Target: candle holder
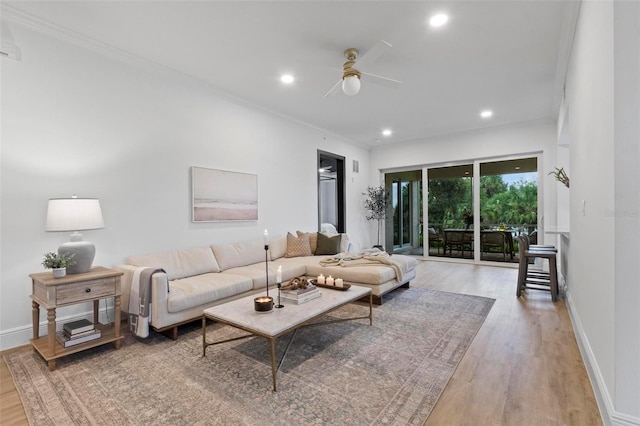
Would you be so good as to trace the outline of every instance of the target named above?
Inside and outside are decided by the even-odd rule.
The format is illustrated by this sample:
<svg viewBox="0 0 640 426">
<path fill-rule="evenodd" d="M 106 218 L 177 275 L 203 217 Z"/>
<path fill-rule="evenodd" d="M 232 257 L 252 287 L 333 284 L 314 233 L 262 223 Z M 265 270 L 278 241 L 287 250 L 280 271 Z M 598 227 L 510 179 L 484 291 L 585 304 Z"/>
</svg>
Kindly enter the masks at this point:
<svg viewBox="0 0 640 426">
<path fill-rule="evenodd" d="M 273 298 L 268 296 L 261 296 L 254 299 L 254 307 L 256 312 L 261 313 L 265 313 L 272 312 L 273 306 Z"/>
<path fill-rule="evenodd" d="M 256 312 L 264 313 L 271 312 L 273 308 L 273 298 L 269 296 L 269 285 L 268 262 L 268 252 L 269 248 L 268 241 L 268 234 L 265 229 L 265 243 L 264 247 L 265 251 L 265 260 L 266 282 L 266 296 L 262 296 L 254 298 L 254 308 Z"/>
<path fill-rule="evenodd" d="M 281 304 L 280 294 L 281 290 L 281 282 L 279 282 L 277 283 L 278 293 L 278 304 L 274 306 L 276 307 L 274 308 L 284 308 L 284 305 Z"/>
</svg>

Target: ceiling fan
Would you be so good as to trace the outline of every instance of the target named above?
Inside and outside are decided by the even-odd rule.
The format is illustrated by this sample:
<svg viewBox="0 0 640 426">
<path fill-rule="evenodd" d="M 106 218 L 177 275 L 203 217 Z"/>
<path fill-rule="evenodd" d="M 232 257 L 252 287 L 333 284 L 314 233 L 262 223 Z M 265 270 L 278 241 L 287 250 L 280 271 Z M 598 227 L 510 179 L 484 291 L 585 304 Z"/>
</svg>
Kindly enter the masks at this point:
<svg viewBox="0 0 640 426">
<path fill-rule="evenodd" d="M 348 61 L 343 64 L 342 73 L 342 78 L 323 96 L 326 97 L 336 94 L 340 86 L 343 92 L 349 96 L 355 95 L 359 92 L 361 85 L 360 80 L 361 76 L 365 76 L 369 80 L 374 83 L 394 87 L 399 86 L 402 82 L 391 78 L 377 75 L 357 70 L 354 66 L 359 53 L 358 49 L 354 48 L 344 50 L 344 54 Z M 392 44 L 382 40 L 368 52 L 360 57 L 357 67 L 362 67 L 376 59 L 384 53 L 384 49 L 392 48 Z"/>
</svg>

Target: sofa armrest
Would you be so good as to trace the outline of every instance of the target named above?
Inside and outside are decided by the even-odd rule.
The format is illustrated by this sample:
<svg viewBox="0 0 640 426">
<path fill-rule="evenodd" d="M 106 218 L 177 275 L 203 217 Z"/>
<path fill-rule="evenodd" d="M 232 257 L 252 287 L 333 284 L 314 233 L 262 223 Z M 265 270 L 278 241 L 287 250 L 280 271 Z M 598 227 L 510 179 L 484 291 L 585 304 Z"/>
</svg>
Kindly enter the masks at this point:
<svg viewBox="0 0 640 426">
<path fill-rule="evenodd" d="M 152 297 L 151 302 L 151 318 L 152 322 L 156 312 L 157 307 L 164 302 L 164 306 L 167 306 L 167 300 L 169 288 L 168 283 L 168 277 L 166 273 L 155 273 L 152 277 L 152 289 L 151 293 Z M 129 313 L 129 304 L 130 292 L 134 273 L 138 266 L 126 265 L 117 265 L 112 268 L 123 272 L 124 275 L 121 278 L 121 289 L 122 293 L 121 298 L 121 311 L 124 312 Z"/>
</svg>

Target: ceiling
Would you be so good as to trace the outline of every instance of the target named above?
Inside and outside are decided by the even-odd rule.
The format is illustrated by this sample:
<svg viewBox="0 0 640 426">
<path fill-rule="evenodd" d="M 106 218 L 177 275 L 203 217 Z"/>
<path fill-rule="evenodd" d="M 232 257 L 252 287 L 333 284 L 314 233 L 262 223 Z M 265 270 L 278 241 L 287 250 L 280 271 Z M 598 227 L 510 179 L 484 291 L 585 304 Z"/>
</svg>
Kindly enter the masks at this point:
<svg viewBox="0 0 640 426">
<path fill-rule="evenodd" d="M 4 1 L 5 9 L 47 27 L 59 27 L 95 41 L 102 46 L 107 45 L 204 81 L 235 97 L 367 147 L 425 139 L 445 134 L 544 118 L 556 119 L 576 3 L 564 1 L 455 1 L 449 2 L 417 1 L 300 1 Z M 345 48 L 359 48 L 363 66 L 358 70 L 399 80 L 404 83 L 397 88 L 381 87 L 363 75 L 361 92 L 349 98 L 340 91 L 333 96 L 323 97 L 340 78 Z M 427 24 L 431 14 L 443 11 L 449 15 L 449 22 L 444 27 L 433 29 Z M 296 81 L 285 86 L 279 79 L 284 72 L 294 74 Z M 485 120 L 478 115 L 484 108 L 493 110 L 494 116 Z M 385 137 L 380 132 L 385 128 L 393 129 L 392 136 Z M 380 39 L 390 43 L 393 48 L 381 49 Z"/>
</svg>

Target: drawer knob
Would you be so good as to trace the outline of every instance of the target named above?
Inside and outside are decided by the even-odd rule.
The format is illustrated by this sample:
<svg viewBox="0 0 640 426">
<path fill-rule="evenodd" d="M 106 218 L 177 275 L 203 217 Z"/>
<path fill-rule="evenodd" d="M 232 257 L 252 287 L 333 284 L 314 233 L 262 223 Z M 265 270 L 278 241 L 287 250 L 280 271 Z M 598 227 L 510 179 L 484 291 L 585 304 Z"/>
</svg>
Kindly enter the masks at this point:
<svg viewBox="0 0 640 426">
<path fill-rule="evenodd" d="M 91 292 L 91 288 L 86 288 L 85 291 L 86 293 L 90 293 Z"/>
</svg>

